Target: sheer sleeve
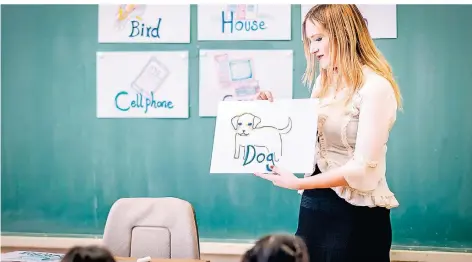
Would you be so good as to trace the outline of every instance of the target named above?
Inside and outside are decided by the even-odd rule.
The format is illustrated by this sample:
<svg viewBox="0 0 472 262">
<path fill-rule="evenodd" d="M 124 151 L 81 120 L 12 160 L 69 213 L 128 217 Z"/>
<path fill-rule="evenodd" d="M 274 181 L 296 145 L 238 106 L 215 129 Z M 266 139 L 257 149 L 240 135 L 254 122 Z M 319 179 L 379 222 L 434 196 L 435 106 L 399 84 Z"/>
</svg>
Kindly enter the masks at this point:
<svg viewBox="0 0 472 262">
<path fill-rule="evenodd" d="M 361 101 L 359 107 L 359 118 L 355 150 L 352 159 L 338 170 L 342 175 L 350 187 L 359 191 L 370 191 L 375 189 L 382 178 L 385 171 L 385 167 L 386 145 L 388 140 L 391 127 L 396 118 L 397 105 L 393 89 L 387 79 L 380 78 L 370 79 L 360 91 Z"/>
</svg>

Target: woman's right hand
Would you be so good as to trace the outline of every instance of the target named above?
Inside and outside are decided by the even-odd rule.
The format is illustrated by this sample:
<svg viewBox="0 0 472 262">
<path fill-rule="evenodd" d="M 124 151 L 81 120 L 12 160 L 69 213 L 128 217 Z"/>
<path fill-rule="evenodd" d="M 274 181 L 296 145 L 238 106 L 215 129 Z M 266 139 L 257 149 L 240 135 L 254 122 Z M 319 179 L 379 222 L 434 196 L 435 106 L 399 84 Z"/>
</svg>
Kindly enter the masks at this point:
<svg viewBox="0 0 472 262">
<path fill-rule="evenodd" d="M 271 92 L 269 91 L 260 91 L 256 97 L 256 100 L 270 100 L 268 101 L 273 102 L 273 97 Z"/>
</svg>

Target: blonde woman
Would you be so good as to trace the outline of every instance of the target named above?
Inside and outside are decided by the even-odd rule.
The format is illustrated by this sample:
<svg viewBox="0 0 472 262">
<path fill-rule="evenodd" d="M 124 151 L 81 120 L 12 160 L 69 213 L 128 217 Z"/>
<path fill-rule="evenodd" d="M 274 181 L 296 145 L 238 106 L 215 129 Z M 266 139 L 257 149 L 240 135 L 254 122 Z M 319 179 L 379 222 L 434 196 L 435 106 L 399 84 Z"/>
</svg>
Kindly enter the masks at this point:
<svg viewBox="0 0 472 262">
<path fill-rule="evenodd" d="M 303 191 L 296 235 L 304 239 L 307 245 L 311 262 L 332 261 L 340 262 L 359 261 L 388 262 L 392 238 L 390 215 L 390 209 L 399 205 L 386 180 L 386 159 L 387 143 L 390 131 L 396 119 L 396 112 L 401 106 L 401 94 L 392 74 L 390 66 L 376 47 L 370 36 L 366 23 L 357 7 L 353 5 L 316 5 L 307 14 L 303 22 L 304 47 L 307 63 L 304 79 L 305 83 L 313 85 L 315 63 L 320 66 L 319 74 L 316 78 L 311 96 L 320 100 L 318 125 L 317 160 L 314 172 L 300 179 L 289 171 L 275 166 L 272 174 L 255 174 L 280 187 Z M 259 92 L 258 99 L 273 101 L 272 94 L 267 91 Z"/>
</svg>

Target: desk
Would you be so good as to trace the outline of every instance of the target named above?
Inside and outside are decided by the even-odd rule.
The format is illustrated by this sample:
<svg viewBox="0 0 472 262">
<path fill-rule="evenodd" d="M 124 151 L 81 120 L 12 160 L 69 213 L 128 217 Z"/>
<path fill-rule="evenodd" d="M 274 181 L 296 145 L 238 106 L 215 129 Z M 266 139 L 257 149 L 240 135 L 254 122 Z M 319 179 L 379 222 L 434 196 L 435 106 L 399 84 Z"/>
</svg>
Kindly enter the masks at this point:
<svg viewBox="0 0 472 262">
<path fill-rule="evenodd" d="M 151 262 L 211 262 L 207 260 L 189 259 L 161 259 L 155 258 L 157 259 L 151 259 Z M 119 257 L 115 257 L 115 260 L 118 262 L 136 262 L 137 258 Z"/>
<path fill-rule="evenodd" d="M 190 259 L 159 259 L 155 258 L 157 259 L 151 259 L 151 262 L 211 262 L 206 260 Z M 118 257 L 114 257 L 117 262 L 136 262 L 137 258 Z"/>
<path fill-rule="evenodd" d="M 65 249 L 49 249 L 45 248 L 23 247 L 19 248 L 15 247 L 3 247 L 2 245 L 1 249 L 1 253 L 6 253 L 16 251 L 28 251 L 58 253 L 64 253 L 64 254 L 68 251 Z M 211 262 L 207 260 L 189 259 L 164 259 L 154 258 L 156 259 L 151 259 L 151 262 Z M 129 257 L 115 257 L 116 262 L 136 262 L 137 258 Z"/>
</svg>

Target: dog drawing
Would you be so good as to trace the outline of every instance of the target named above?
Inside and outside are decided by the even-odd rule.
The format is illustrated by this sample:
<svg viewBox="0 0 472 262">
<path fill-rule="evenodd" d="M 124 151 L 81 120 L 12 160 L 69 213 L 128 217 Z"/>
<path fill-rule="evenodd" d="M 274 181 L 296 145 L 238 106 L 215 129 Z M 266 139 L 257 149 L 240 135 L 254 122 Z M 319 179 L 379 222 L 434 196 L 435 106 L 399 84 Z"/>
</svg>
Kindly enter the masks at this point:
<svg viewBox="0 0 472 262">
<path fill-rule="evenodd" d="M 261 122 L 261 118 L 251 113 L 243 113 L 243 114 L 234 116 L 231 120 L 232 125 L 235 131 L 235 137 L 234 158 L 239 160 L 240 156 L 241 147 L 243 147 L 243 158 L 246 153 L 245 151 L 248 145 L 251 145 L 257 148 L 265 148 L 269 153 L 273 152 L 274 154 L 275 161 L 279 161 L 278 157 L 282 156 L 283 147 L 282 146 L 282 134 L 286 134 L 290 132 L 292 128 L 292 121 L 289 116 L 287 126 L 281 129 L 271 126 L 259 126 Z"/>
</svg>

